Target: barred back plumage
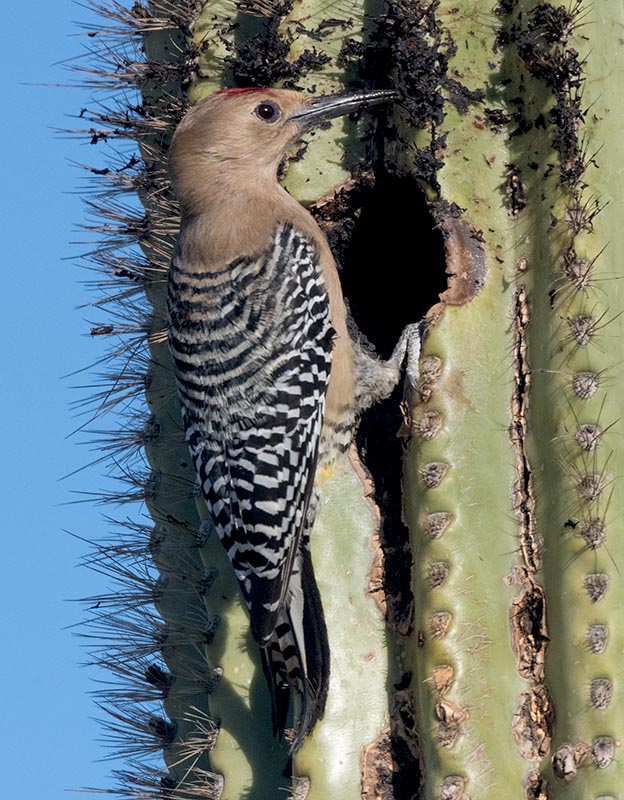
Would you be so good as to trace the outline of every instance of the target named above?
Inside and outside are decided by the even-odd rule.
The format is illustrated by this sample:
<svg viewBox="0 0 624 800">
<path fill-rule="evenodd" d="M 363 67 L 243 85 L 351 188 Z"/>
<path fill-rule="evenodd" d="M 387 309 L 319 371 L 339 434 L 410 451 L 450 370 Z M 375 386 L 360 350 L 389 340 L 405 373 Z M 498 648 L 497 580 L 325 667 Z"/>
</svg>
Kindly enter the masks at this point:
<svg viewBox="0 0 624 800">
<path fill-rule="evenodd" d="M 313 244 L 288 224 L 279 225 L 259 258 L 245 257 L 216 272 L 193 273 L 179 269 L 174 258 L 169 274 L 168 297 L 170 344 L 183 411 L 184 428 L 207 507 L 234 567 L 250 611 L 253 637 L 266 649 L 267 664 L 283 696 L 280 702 L 274 699 L 278 729 L 285 719 L 288 686 L 293 683 L 305 696 L 304 683 L 308 679 L 319 685 L 309 690 L 317 717 L 320 683 L 326 683 L 326 675 L 308 675 L 301 658 L 305 659 L 304 632 L 299 631 L 300 645 L 293 640 L 289 609 L 302 598 L 301 573 L 307 570 L 311 496 L 330 369 L 333 336 L 327 293 Z M 322 646 L 326 649 L 326 633 L 321 629 Z"/>
</svg>

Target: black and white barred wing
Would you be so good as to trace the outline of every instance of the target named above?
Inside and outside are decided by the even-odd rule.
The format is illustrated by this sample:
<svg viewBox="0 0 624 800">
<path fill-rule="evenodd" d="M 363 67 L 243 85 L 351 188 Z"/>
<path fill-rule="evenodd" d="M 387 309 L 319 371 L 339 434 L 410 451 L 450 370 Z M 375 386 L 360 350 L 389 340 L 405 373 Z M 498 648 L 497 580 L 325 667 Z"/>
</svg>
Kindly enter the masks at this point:
<svg viewBox="0 0 624 800">
<path fill-rule="evenodd" d="M 279 225 L 266 251 L 256 259 L 242 258 L 217 273 L 190 272 L 173 260 L 169 281 L 170 342 L 182 404 L 186 434 L 207 506 L 235 569 L 251 613 L 251 630 L 257 642 L 267 643 L 284 601 L 311 494 L 329 376 L 334 332 L 330 324 L 329 301 L 313 245 L 289 225 Z"/>
</svg>

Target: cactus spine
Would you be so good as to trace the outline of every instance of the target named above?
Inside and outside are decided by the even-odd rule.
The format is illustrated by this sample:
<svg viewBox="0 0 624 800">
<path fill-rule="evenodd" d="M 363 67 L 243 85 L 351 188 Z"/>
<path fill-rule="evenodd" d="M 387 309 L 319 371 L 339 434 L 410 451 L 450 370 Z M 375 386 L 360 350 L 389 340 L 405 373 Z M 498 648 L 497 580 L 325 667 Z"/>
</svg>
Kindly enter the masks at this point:
<svg viewBox="0 0 624 800">
<path fill-rule="evenodd" d="M 617 179 L 623 161 L 616 76 L 619 50 L 616 0 L 605 0 L 599 9 L 586 3 L 448 2 L 337 3 L 287 2 L 160 0 L 126 6 L 112 0 L 96 8 L 106 20 L 101 31 L 112 43 L 84 73 L 93 85 L 142 91 L 139 105 L 133 95 L 90 113 L 90 141 L 130 139 L 137 149 L 96 172 L 105 185 L 91 203 L 105 240 L 90 257 L 102 274 L 100 307 L 113 309 L 113 316 L 92 333 L 119 339 L 95 400 L 98 414 L 121 408 L 123 433 L 105 441 L 129 487 L 110 498 L 144 501 L 154 525 L 120 522 L 117 539 L 97 545 L 88 563 L 116 580 L 117 591 L 101 595 L 91 621 L 94 634 L 105 639 L 96 657 L 114 676 L 102 699 L 109 706 L 112 740 L 129 760 L 115 789 L 121 796 L 273 800 L 290 790 L 295 798 L 544 799 L 620 799 L 624 779 L 619 752 L 624 705 L 619 676 L 624 637 L 617 612 L 624 602 L 618 524 L 622 490 L 618 466 L 622 243 Z M 388 607 L 404 604 L 405 620 L 386 634 L 379 598 L 383 584 L 375 518 L 352 462 L 345 462 L 331 487 L 312 543 L 334 657 L 328 712 L 290 768 L 287 746 L 272 740 L 267 695 L 234 578 L 194 489 L 164 337 L 164 282 L 178 215 L 163 169 L 168 140 L 186 104 L 231 84 L 292 85 L 320 92 L 338 91 L 389 72 L 403 96 L 386 133 L 385 172 L 410 177 L 424 194 L 444 242 L 449 288 L 428 313 L 420 390 L 406 399 L 404 510 L 412 559 L 413 621 L 409 597 L 388 597 Z M 372 182 L 370 129 L 341 120 L 312 138 L 303 157 L 290 163 L 288 190 L 316 209 L 343 255 L 361 190 Z M 139 195 L 146 214 L 123 200 L 125 192 Z"/>
<path fill-rule="evenodd" d="M 419 641 L 410 642 L 424 763 L 432 765 L 425 775 L 424 797 L 577 798 L 618 797 L 623 783 L 617 760 L 623 704 L 609 656 L 617 658 L 622 646 L 609 603 L 622 601 L 616 554 L 618 497 L 616 428 L 611 389 L 619 380 L 618 332 L 621 297 L 616 279 L 618 259 L 614 221 L 605 204 L 615 197 L 597 162 L 617 156 L 602 122 L 609 116 L 608 68 L 589 43 L 596 37 L 612 46 L 614 7 L 599 21 L 584 4 L 506 3 L 496 9 L 498 24 L 485 26 L 475 4 L 439 4 L 428 34 L 444 43 L 448 66 L 444 120 L 433 119 L 430 149 L 437 160 L 433 178 L 422 173 L 446 238 L 447 268 L 455 277 L 441 307 L 430 312 L 432 330 L 424 352 L 425 388 L 413 412 L 411 453 L 406 460 L 406 514 L 410 522 L 415 560 L 414 583 Z M 450 74 L 472 89 L 483 88 L 484 100 L 464 113 L 453 98 Z M 399 143 L 401 168 L 420 170 L 405 152 Z M 422 131 L 414 136 L 415 146 L 424 147 Z"/>
</svg>

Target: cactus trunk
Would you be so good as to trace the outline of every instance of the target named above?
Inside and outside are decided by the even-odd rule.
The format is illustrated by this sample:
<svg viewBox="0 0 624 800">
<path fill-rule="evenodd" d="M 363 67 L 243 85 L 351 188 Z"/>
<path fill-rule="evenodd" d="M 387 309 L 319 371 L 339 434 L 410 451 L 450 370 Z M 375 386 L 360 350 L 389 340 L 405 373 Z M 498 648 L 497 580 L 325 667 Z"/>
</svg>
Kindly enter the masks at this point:
<svg viewBox="0 0 624 800">
<path fill-rule="evenodd" d="M 104 31 L 115 43 L 93 71 L 106 88 L 122 83 L 143 95 L 92 113 L 91 141 L 128 137 L 137 151 L 101 174 L 107 183 L 93 207 L 105 220 L 94 227 L 108 237 L 91 259 L 104 272 L 102 306 L 114 308 L 114 317 L 92 331 L 101 335 L 125 334 L 97 400 L 98 414 L 120 407 L 138 434 L 113 436 L 115 456 L 128 443 L 134 455 L 114 459 L 131 486 L 111 498 L 144 501 L 154 525 L 122 523 L 117 541 L 98 544 L 90 562 L 125 588 L 100 597 L 91 624 L 106 639 L 98 659 L 115 677 L 102 699 L 111 706 L 113 739 L 129 760 L 114 790 L 123 796 L 271 800 L 289 793 L 295 798 L 465 800 L 496 796 L 497 800 L 615 800 L 622 797 L 624 765 L 619 753 L 624 712 L 619 662 L 624 654 L 624 631 L 617 612 L 624 603 L 618 518 L 621 505 L 619 399 L 622 309 L 619 175 L 624 164 L 619 89 L 621 8 L 612 0 L 600 4 L 465 0 L 314 3 L 163 0 L 126 7 L 111 0 L 98 10 L 110 20 Z M 343 119 L 316 133 L 289 166 L 285 185 L 316 214 L 354 283 L 366 280 L 365 264 L 351 271 L 352 245 L 361 236 L 366 200 L 388 185 L 418 226 L 435 225 L 444 241 L 436 263 L 419 263 L 419 241 L 411 242 L 400 284 L 419 273 L 427 316 L 419 386 L 403 397 L 403 519 L 391 541 L 385 478 L 400 467 L 364 448 L 377 483 L 376 510 L 369 478 L 353 451 L 321 490 L 325 501 L 311 543 L 332 649 L 332 675 L 326 715 L 295 759 L 271 733 L 269 697 L 234 575 L 195 490 L 166 343 L 164 289 L 178 215 L 164 169 L 168 140 L 186 105 L 228 85 L 278 85 L 330 93 L 390 80 L 401 97 L 385 128 Z M 447 270 L 449 286 L 436 302 L 427 273 Z M 144 217 L 114 198 L 114 192 L 136 192 L 145 208 Z M 367 312 L 382 329 L 396 313 L 377 302 Z M 412 577 L 408 586 L 393 575 L 396 554 Z M 386 281 L 385 264 L 374 264 L 373 282 Z M 396 423 L 380 436 L 395 441 Z"/>
</svg>

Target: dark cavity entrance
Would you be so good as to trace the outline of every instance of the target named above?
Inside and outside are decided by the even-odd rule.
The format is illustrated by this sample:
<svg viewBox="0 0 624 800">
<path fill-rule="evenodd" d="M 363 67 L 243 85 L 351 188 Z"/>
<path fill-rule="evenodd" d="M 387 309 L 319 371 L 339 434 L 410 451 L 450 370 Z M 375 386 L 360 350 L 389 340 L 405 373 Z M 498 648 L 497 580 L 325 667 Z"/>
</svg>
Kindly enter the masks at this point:
<svg viewBox="0 0 624 800">
<path fill-rule="evenodd" d="M 344 221 L 337 224 L 334 214 L 329 232 L 332 248 L 340 260 L 343 289 L 355 324 L 382 359 L 389 357 L 405 325 L 419 321 L 447 288 L 443 236 L 436 228 L 423 194 L 413 179 L 382 177 L 372 186 L 342 200 L 342 209 L 334 209 Z M 390 398 L 370 409 L 361 419 L 356 439 L 359 452 L 374 481 L 376 502 L 382 512 L 380 537 L 385 561 L 384 583 L 390 628 L 400 635 L 408 635 L 413 629 L 413 596 L 411 588 L 412 558 L 408 532 L 402 520 L 402 443 L 398 435 L 402 425 L 401 404 L 403 388 L 399 386 Z M 393 761 L 400 767 L 392 775 L 392 797 L 396 800 L 411 800 L 420 781 L 418 762 L 414 755 L 414 742 L 408 743 L 400 732 L 407 730 L 404 721 L 392 720 L 391 747 Z M 409 684 L 409 676 L 395 675 L 389 689 L 402 690 Z"/>
</svg>

